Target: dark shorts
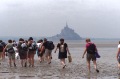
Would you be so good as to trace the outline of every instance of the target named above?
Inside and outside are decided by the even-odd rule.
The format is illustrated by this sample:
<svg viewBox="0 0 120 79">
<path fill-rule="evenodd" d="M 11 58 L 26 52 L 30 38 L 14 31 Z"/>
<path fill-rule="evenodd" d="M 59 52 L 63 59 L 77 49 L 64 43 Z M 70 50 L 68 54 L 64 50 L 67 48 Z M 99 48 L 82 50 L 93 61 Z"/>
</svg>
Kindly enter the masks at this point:
<svg viewBox="0 0 120 79">
<path fill-rule="evenodd" d="M 120 56 L 118 59 L 118 63 L 120 64 Z"/>
<path fill-rule="evenodd" d="M 41 53 L 40 54 L 39 52 L 38 57 L 43 57 L 43 56 L 45 52 Z"/>
<path fill-rule="evenodd" d="M 19 52 L 20 59 L 27 59 L 27 51 L 22 51 L 24 52 Z"/>
<path fill-rule="evenodd" d="M 67 58 L 67 52 L 59 52 L 58 59 L 60 59 Z"/>
<path fill-rule="evenodd" d="M 92 61 L 90 60 L 95 61 L 96 61 L 96 59 L 95 54 L 87 54 L 87 61 Z"/>
<path fill-rule="evenodd" d="M 37 51 L 29 51 L 28 54 L 28 58 L 34 57 L 34 56 L 36 52 Z"/>
</svg>

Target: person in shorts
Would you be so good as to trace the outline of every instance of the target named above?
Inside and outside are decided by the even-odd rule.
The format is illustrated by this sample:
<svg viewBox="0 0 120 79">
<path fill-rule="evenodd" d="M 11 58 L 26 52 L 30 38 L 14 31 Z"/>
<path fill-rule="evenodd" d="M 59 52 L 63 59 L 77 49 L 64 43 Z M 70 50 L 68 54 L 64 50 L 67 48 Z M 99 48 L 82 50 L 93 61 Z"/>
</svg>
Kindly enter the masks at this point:
<svg viewBox="0 0 120 79">
<path fill-rule="evenodd" d="M 26 41 L 23 40 L 25 39 L 20 38 L 19 41 L 17 48 L 18 50 L 21 62 L 21 66 L 24 67 L 22 66 L 26 67 L 27 65 L 27 56 L 28 46 Z"/>
<path fill-rule="evenodd" d="M 44 38 L 44 43 L 43 43 L 41 52 L 42 54 L 45 50 L 45 56 L 48 63 L 49 64 L 51 63 L 51 59 L 52 55 L 51 57 L 52 50 L 49 50 L 48 48 L 48 44 L 47 46 L 48 42 L 46 38 Z"/>
<path fill-rule="evenodd" d="M 65 58 L 67 58 L 67 51 L 69 55 L 70 55 L 70 54 L 67 43 L 64 43 L 64 39 L 62 37 L 60 40 L 60 43 L 57 44 L 57 48 L 55 50 L 55 54 L 58 48 L 59 50 L 58 59 L 60 59 L 62 66 L 63 64 L 63 70 L 66 66 L 65 61 Z"/>
<path fill-rule="evenodd" d="M 36 48 L 37 46 L 32 37 L 31 36 L 28 40 L 28 57 L 29 63 L 29 67 L 32 67 L 30 66 L 34 67 L 34 56 L 36 53 Z"/>
<path fill-rule="evenodd" d="M 118 51 L 116 56 L 118 63 L 118 67 L 120 70 L 120 42 L 119 40 Z"/>
<path fill-rule="evenodd" d="M 0 60 L 2 60 L 2 56 L 4 47 L 2 44 L 2 40 L 0 40 Z"/>
<path fill-rule="evenodd" d="M 97 49 L 95 44 L 91 42 L 91 41 L 88 37 L 86 40 L 86 47 L 83 54 L 82 58 L 84 58 L 85 53 L 87 58 L 85 59 L 87 59 L 87 63 L 89 72 L 90 72 L 90 62 L 92 59 L 94 66 L 94 67 L 97 73 L 98 72 L 100 71 L 97 69 L 97 65 L 96 60 L 95 52 L 97 52 Z M 86 53 L 87 51 L 87 55 Z"/>
<path fill-rule="evenodd" d="M 2 53 L 1 51 L 2 59 L 5 59 L 5 52 L 3 52 L 4 47 L 5 49 L 6 43 L 1 40 L 0 41 L 1 46 L 3 46 Z"/>
<path fill-rule="evenodd" d="M 5 50 L 7 49 L 7 54 L 9 59 L 9 65 L 10 65 L 10 67 L 12 66 L 12 62 L 13 62 L 15 68 L 16 67 L 16 64 L 15 64 L 15 52 L 13 46 L 12 40 L 8 40 L 8 44 L 5 46 L 4 51 L 5 52 Z M 12 50 L 10 51 L 10 49 Z M 11 52 L 12 51 L 12 52 Z"/>
<path fill-rule="evenodd" d="M 37 50 L 36 50 L 40 63 L 43 61 L 43 53 L 44 55 L 43 51 L 41 54 L 42 44 L 43 46 L 43 40 L 41 39 L 42 40 L 38 40 L 37 45 Z"/>
</svg>

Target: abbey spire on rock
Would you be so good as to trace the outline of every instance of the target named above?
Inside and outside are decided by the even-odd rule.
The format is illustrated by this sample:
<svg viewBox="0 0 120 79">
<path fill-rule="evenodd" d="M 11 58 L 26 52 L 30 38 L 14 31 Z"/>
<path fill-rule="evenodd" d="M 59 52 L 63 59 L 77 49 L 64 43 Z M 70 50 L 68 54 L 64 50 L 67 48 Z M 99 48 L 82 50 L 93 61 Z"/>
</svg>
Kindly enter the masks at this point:
<svg viewBox="0 0 120 79">
<path fill-rule="evenodd" d="M 66 25 L 61 31 L 61 33 L 51 37 L 48 39 L 57 40 L 61 38 L 64 38 L 66 40 L 79 40 L 83 39 L 79 36 L 80 35 L 76 33 L 73 29 L 69 28 L 68 24 L 67 23 L 66 21 Z"/>
</svg>

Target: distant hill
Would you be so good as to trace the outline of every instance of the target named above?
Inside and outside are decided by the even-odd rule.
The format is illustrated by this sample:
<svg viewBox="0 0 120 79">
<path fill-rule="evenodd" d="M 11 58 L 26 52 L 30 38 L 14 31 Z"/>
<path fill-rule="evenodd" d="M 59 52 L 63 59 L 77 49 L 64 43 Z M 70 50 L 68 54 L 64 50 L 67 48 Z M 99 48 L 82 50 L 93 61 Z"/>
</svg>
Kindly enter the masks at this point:
<svg viewBox="0 0 120 79">
<path fill-rule="evenodd" d="M 67 22 L 66 25 L 64 28 L 64 29 L 61 30 L 61 33 L 54 36 L 47 38 L 53 40 L 57 40 L 61 38 L 64 38 L 66 40 L 81 40 L 82 39 L 78 34 L 74 32 L 74 30 L 68 27 Z"/>
</svg>

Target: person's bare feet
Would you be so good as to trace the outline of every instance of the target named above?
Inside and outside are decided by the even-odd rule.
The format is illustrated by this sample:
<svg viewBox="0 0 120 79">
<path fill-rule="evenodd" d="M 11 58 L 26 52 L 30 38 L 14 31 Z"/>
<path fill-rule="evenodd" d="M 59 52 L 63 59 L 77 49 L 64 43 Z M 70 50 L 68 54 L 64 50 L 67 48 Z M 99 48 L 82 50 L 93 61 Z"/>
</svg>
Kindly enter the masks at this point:
<svg viewBox="0 0 120 79">
<path fill-rule="evenodd" d="M 63 70 L 66 66 L 65 64 L 63 67 Z"/>
</svg>

